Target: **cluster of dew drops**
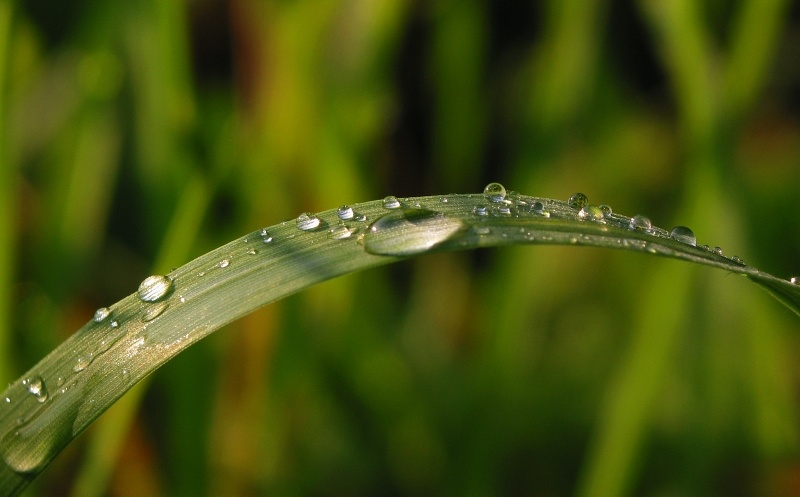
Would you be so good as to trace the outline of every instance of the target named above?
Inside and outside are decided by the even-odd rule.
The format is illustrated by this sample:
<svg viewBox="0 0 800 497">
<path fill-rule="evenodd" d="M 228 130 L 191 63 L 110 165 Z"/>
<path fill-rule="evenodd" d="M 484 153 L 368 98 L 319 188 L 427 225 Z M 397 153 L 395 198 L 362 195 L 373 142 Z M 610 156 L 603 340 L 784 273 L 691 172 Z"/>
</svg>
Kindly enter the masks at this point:
<svg viewBox="0 0 800 497">
<path fill-rule="evenodd" d="M 658 238 L 669 238 L 687 245 L 705 250 L 718 256 L 724 256 L 721 248 L 717 246 L 713 247 L 706 245 L 698 246 L 696 237 L 693 231 L 687 226 L 676 226 L 670 231 L 663 230 L 655 226 L 647 216 L 640 214 L 629 217 L 614 213 L 610 205 L 596 205 L 590 204 L 587 196 L 582 193 L 575 193 L 569 197 L 566 203 L 573 211 L 577 211 L 577 218 L 583 221 L 610 224 L 633 231 L 643 232 Z M 549 200 L 545 199 L 536 199 L 524 200 L 513 192 L 508 192 L 502 184 L 494 182 L 488 184 L 484 189 L 484 197 L 489 201 L 489 205 L 478 205 L 473 209 L 473 213 L 478 216 L 501 215 L 510 216 L 514 207 L 519 212 L 531 213 L 548 219 L 554 211 L 548 207 Z M 728 259 L 735 264 L 744 265 L 743 261 L 737 255 Z M 798 283 L 798 277 L 793 277 L 789 281 L 794 284 Z"/>
<path fill-rule="evenodd" d="M 648 217 L 638 214 L 630 218 L 614 213 L 610 205 L 590 205 L 587 196 L 582 193 L 574 193 L 567 201 L 568 206 L 577 211 L 577 218 L 586 222 L 608 223 L 660 237 L 667 237 L 690 246 L 697 247 L 697 239 L 692 230 L 685 226 L 677 226 L 668 232 L 654 226 Z M 514 208 L 546 218 L 551 216 L 552 207 L 547 199 L 538 199 L 523 200 L 513 192 L 508 191 L 501 183 L 491 182 L 483 189 L 483 196 L 489 203 L 474 206 L 473 213 L 478 216 L 511 216 Z M 165 299 L 173 290 L 173 277 L 153 274 L 142 281 L 137 292 L 139 300 L 150 305 L 142 314 L 142 321 L 150 321 L 161 315 L 169 307 Z M 351 227 L 353 222 L 365 223 L 368 216 L 357 213 L 350 205 L 342 205 L 335 211 L 339 222 L 327 229 L 328 237 L 337 240 L 346 240 L 359 233 L 360 229 Z M 50 396 L 42 376 L 35 375 L 24 379 L 20 384 L 40 403 L 46 402 Z M 310 212 L 304 212 L 293 221 L 297 229 L 304 232 L 319 231 L 327 226 L 318 216 Z M 72 369 L 76 374 L 87 367 L 97 356 L 109 348 L 116 339 L 112 338 L 101 344 L 94 356 L 78 358 Z M 107 307 L 100 307 L 93 316 L 93 323 L 107 323 L 112 328 L 119 328 L 119 322 L 113 318 L 113 311 Z M 388 210 L 399 209 L 404 206 L 396 196 L 386 196 L 382 202 L 382 207 Z M 271 244 L 274 240 L 272 234 L 265 228 L 256 233 L 264 244 Z M 60 376 L 56 382 L 61 394 L 70 388 Z M 722 248 L 705 246 L 699 247 L 722 257 Z M 227 268 L 231 263 L 231 258 L 224 258 L 216 263 L 217 268 Z M 259 253 L 256 248 L 251 247 L 246 252 L 249 256 Z M 740 258 L 735 256 L 729 259 L 735 263 L 744 264 Z M 799 277 L 792 277 L 789 281 L 793 284 L 800 283 Z M 11 399 L 5 396 L 4 403 L 11 403 Z M 199 272 L 200 277 L 206 272 Z"/>
</svg>

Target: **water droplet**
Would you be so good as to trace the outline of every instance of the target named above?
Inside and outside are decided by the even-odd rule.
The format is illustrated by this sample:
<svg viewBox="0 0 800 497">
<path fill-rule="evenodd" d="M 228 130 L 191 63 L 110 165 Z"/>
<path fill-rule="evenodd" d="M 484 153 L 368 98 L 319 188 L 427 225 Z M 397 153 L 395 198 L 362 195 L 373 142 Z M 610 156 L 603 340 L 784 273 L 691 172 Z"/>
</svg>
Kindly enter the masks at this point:
<svg viewBox="0 0 800 497">
<path fill-rule="evenodd" d="M 404 256 L 428 251 L 454 237 L 457 233 L 466 229 L 466 225 L 459 219 L 448 217 L 441 213 L 424 209 L 401 209 L 385 215 L 373 222 L 369 227 L 363 238 L 364 247 L 367 252 L 380 255 Z"/>
<path fill-rule="evenodd" d="M 585 194 L 578 192 L 570 196 L 568 200 L 568 205 L 574 209 L 578 210 L 585 206 L 588 202 L 588 198 Z"/>
<path fill-rule="evenodd" d="M 383 199 L 383 207 L 387 209 L 396 209 L 400 207 L 401 205 L 399 200 L 394 196 L 388 196 Z"/>
<path fill-rule="evenodd" d="M 354 230 L 352 230 L 347 226 L 343 224 L 339 224 L 329 229 L 329 238 L 338 240 L 345 239 L 349 238 L 353 234 Z"/>
<path fill-rule="evenodd" d="M 356 214 L 354 218 L 355 220 L 359 222 L 363 222 L 367 221 L 368 217 L 366 215 L 362 214 Z"/>
<path fill-rule="evenodd" d="M 170 305 L 166 302 L 162 302 L 149 307 L 142 313 L 142 319 L 145 323 L 151 321 L 161 315 Z"/>
<path fill-rule="evenodd" d="M 219 267 L 221 268 L 225 268 L 229 266 L 230 264 L 230 260 L 228 259 L 222 259 L 218 264 Z"/>
<path fill-rule="evenodd" d="M 722 251 L 721 247 L 717 246 L 712 249 L 712 253 L 713 253 L 717 255 L 723 255 L 723 251 Z"/>
<path fill-rule="evenodd" d="M 253 248 L 251 248 L 246 251 L 247 256 L 248 255 L 255 255 L 257 254 L 257 250 Z"/>
<path fill-rule="evenodd" d="M 474 232 L 479 235 L 486 235 L 491 233 L 491 229 L 489 227 L 483 226 L 477 226 L 474 228 Z"/>
<path fill-rule="evenodd" d="M 502 202 L 506 197 L 507 193 L 505 188 L 501 183 L 492 182 L 485 187 L 483 192 L 485 196 L 489 201 L 494 202 Z"/>
<path fill-rule="evenodd" d="M 273 238 L 267 229 L 266 228 L 261 230 L 260 230 L 259 234 L 262 239 L 263 243 L 269 243 L 273 241 Z"/>
<path fill-rule="evenodd" d="M 609 205 L 605 204 L 601 204 L 599 207 L 602 212 L 603 212 L 603 217 L 608 218 L 613 214 L 613 210 L 612 209 Z"/>
<path fill-rule="evenodd" d="M 41 376 L 37 375 L 23 380 L 22 385 L 26 387 L 27 391 L 33 395 L 37 401 L 41 403 L 45 402 L 48 398 L 48 392 L 45 384 Z"/>
<path fill-rule="evenodd" d="M 11 399 L 8 397 L 4 397 L 4 401 L 7 403 L 11 403 Z"/>
<path fill-rule="evenodd" d="M 487 207 L 484 205 L 478 205 L 473 208 L 473 213 L 476 215 L 481 216 L 485 216 L 488 214 Z"/>
<path fill-rule="evenodd" d="M 495 206 L 494 212 L 496 215 L 505 216 L 509 216 L 511 213 L 511 209 L 507 204 L 503 203 L 499 204 L 500 205 Z"/>
<path fill-rule="evenodd" d="M 796 276 L 792 276 L 794 277 L 791 277 L 789 281 L 790 281 L 791 284 L 798 284 L 799 279 Z"/>
<path fill-rule="evenodd" d="M 538 214 L 542 214 L 544 211 L 544 205 L 541 201 L 537 201 L 533 203 L 532 208 L 533 212 Z"/>
<path fill-rule="evenodd" d="M 637 214 L 630 219 L 629 228 L 633 230 L 636 229 L 647 231 L 650 231 L 652 228 L 652 224 L 649 218 L 641 214 Z"/>
<path fill-rule="evenodd" d="M 738 264 L 745 265 L 744 261 L 739 257 L 735 255 L 732 258 L 731 256 L 731 261 Z"/>
<path fill-rule="evenodd" d="M 76 364 L 72 367 L 73 371 L 77 373 L 82 371 L 91 364 L 93 358 L 91 355 L 87 357 L 82 356 L 77 359 Z"/>
<path fill-rule="evenodd" d="M 312 213 L 308 212 L 307 213 L 303 213 L 296 218 L 296 224 L 299 229 L 305 231 L 310 231 L 315 229 L 319 227 L 321 221 L 317 216 Z"/>
<path fill-rule="evenodd" d="M 341 205 L 337 210 L 337 216 L 342 220 L 351 220 L 354 216 L 354 212 L 351 206 L 345 205 Z"/>
<path fill-rule="evenodd" d="M 685 226 L 677 226 L 672 229 L 669 236 L 673 239 L 692 246 L 696 246 L 696 238 L 694 232 L 689 228 Z"/>
<path fill-rule="evenodd" d="M 592 205 L 585 205 L 579 210 L 578 216 L 580 219 L 585 220 L 601 221 L 605 218 L 603 212 L 599 207 Z"/>
<path fill-rule="evenodd" d="M 98 309 L 97 309 L 95 313 L 93 318 L 95 322 L 99 323 L 105 320 L 110 314 L 110 309 L 106 307 L 102 307 Z"/>
<path fill-rule="evenodd" d="M 140 285 L 138 291 L 139 299 L 145 302 L 154 302 L 159 300 L 168 294 L 172 287 L 172 280 L 163 275 L 154 275 L 146 278 Z"/>
<path fill-rule="evenodd" d="M 446 197 L 442 197 L 440 200 L 441 203 L 448 203 L 449 201 L 450 200 Z"/>
<path fill-rule="evenodd" d="M 110 326 L 113 328 L 117 328 L 119 325 L 118 321 L 114 320 L 113 319 L 110 323 Z"/>
</svg>

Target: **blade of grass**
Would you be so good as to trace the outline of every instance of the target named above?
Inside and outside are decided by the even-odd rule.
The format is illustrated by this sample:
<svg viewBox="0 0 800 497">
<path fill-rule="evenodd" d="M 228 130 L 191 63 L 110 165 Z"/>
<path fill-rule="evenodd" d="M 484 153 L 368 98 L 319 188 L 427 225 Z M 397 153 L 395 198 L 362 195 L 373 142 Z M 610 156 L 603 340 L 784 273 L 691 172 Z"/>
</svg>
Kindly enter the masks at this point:
<svg viewBox="0 0 800 497">
<path fill-rule="evenodd" d="M 71 441 L 128 389 L 181 351 L 223 325 L 259 307 L 335 276 L 400 260 L 405 257 L 438 251 L 521 244 L 563 244 L 616 248 L 685 260 L 742 274 L 762 285 L 766 280 L 789 296 L 787 306 L 800 315 L 800 288 L 708 250 L 670 238 L 669 232 L 654 227 L 647 230 L 629 228 L 631 220 L 616 213 L 587 219 L 566 202 L 520 195 L 487 197 L 483 195 L 465 194 L 404 199 L 403 205 L 388 210 L 380 200 L 353 205 L 355 216 L 342 223 L 337 209 L 283 223 L 230 242 L 169 273 L 165 291 L 154 295 L 132 294 L 98 315 L 0 395 L 0 454 L 6 464 L 0 466 L 0 495 L 15 495 Z"/>
</svg>

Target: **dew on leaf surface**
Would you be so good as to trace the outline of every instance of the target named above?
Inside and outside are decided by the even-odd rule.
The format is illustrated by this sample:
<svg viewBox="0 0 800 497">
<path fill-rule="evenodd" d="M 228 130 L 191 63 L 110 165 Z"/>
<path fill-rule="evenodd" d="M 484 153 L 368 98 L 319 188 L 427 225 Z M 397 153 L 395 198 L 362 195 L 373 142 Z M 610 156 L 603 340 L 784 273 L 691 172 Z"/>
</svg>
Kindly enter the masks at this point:
<svg viewBox="0 0 800 497">
<path fill-rule="evenodd" d="M 110 314 L 110 309 L 106 307 L 102 307 L 98 309 L 97 309 L 95 313 L 94 314 L 93 320 L 98 323 L 99 323 L 105 320 Z"/>
<path fill-rule="evenodd" d="M 146 278 L 140 285 L 138 291 L 139 299 L 145 302 L 154 302 L 159 300 L 168 294 L 172 287 L 172 280 L 166 276 L 158 275 L 154 275 Z"/>
<path fill-rule="evenodd" d="M 497 203 L 505 200 L 507 193 L 505 187 L 501 184 L 496 182 L 492 182 L 485 187 L 483 192 L 485 196 L 489 201 Z"/>
<path fill-rule="evenodd" d="M 301 230 L 306 231 L 310 231 L 318 228 L 321 222 L 319 218 L 313 213 L 307 212 L 299 215 L 296 219 L 296 226 Z"/>
<path fill-rule="evenodd" d="M 466 225 L 461 220 L 447 216 L 441 213 L 425 209 L 400 209 L 381 217 L 371 224 L 364 235 L 363 242 L 366 251 L 373 254 L 384 255 L 404 256 L 424 252 L 446 241 L 465 229 Z"/>
<path fill-rule="evenodd" d="M 652 228 L 652 224 L 651 220 L 647 217 L 641 214 L 637 214 L 631 218 L 629 225 L 629 229 L 637 229 L 646 231 L 650 231 Z"/>
<path fill-rule="evenodd" d="M 579 210 L 578 216 L 580 219 L 585 220 L 602 221 L 604 218 L 604 214 L 602 210 L 598 207 L 593 205 L 585 205 Z"/>
<path fill-rule="evenodd" d="M 568 205 L 574 209 L 579 210 L 588 204 L 588 198 L 585 194 L 578 192 L 570 196 L 568 200 Z"/>
<path fill-rule="evenodd" d="M 673 239 L 692 246 L 696 246 L 696 237 L 693 231 L 689 228 L 685 226 L 677 226 L 672 229 L 669 236 Z"/>
<path fill-rule="evenodd" d="M 399 200 L 394 196 L 388 196 L 383 199 L 383 203 L 382 204 L 384 208 L 389 209 L 396 209 L 402 206 Z"/>
<path fill-rule="evenodd" d="M 342 220 L 351 220 L 354 216 L 354 212 L 352 208 L 348 205 L 341 205 L 337 210 L 337 216 Z"/>
</svg>

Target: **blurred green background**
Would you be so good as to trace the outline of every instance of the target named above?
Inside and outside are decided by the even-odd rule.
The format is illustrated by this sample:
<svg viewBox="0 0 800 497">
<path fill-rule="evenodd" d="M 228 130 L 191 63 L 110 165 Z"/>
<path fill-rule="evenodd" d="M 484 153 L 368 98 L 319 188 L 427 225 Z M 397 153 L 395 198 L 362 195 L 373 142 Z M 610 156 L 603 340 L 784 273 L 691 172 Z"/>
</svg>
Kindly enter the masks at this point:
<svg viewBox="0 0 800 497">
<path fill-rule="evenodd" d="M 309 0 L 80 0 L 69 2 L 0 0 L 0 377 L 10 382 L 92 317 L 94 310 L 132 293 L 144 275 L 166 271 L 251 230 L 311 211 L 374 198 L 479 191 L 490 180 L 527 194 L 565 199 L 577 190 L 623 214 L 645 213 L 659 226 L 690 225 L 700 241 L 784 278 L 800 272 L 800 5 L 783 0 L 508 1 Z M 77 439 L 25 493 L 30 496 L 295 496 L 440 495 L 463 496 L 787 496 L 800 494 L 800 320 L 746 280 L 713 270 L 626 252 L 568 247 L 522 247 L 467 253 L 441 254 L 334 280 L 256 312 L 196 345 L 163 368 Z"/>
</svg>

